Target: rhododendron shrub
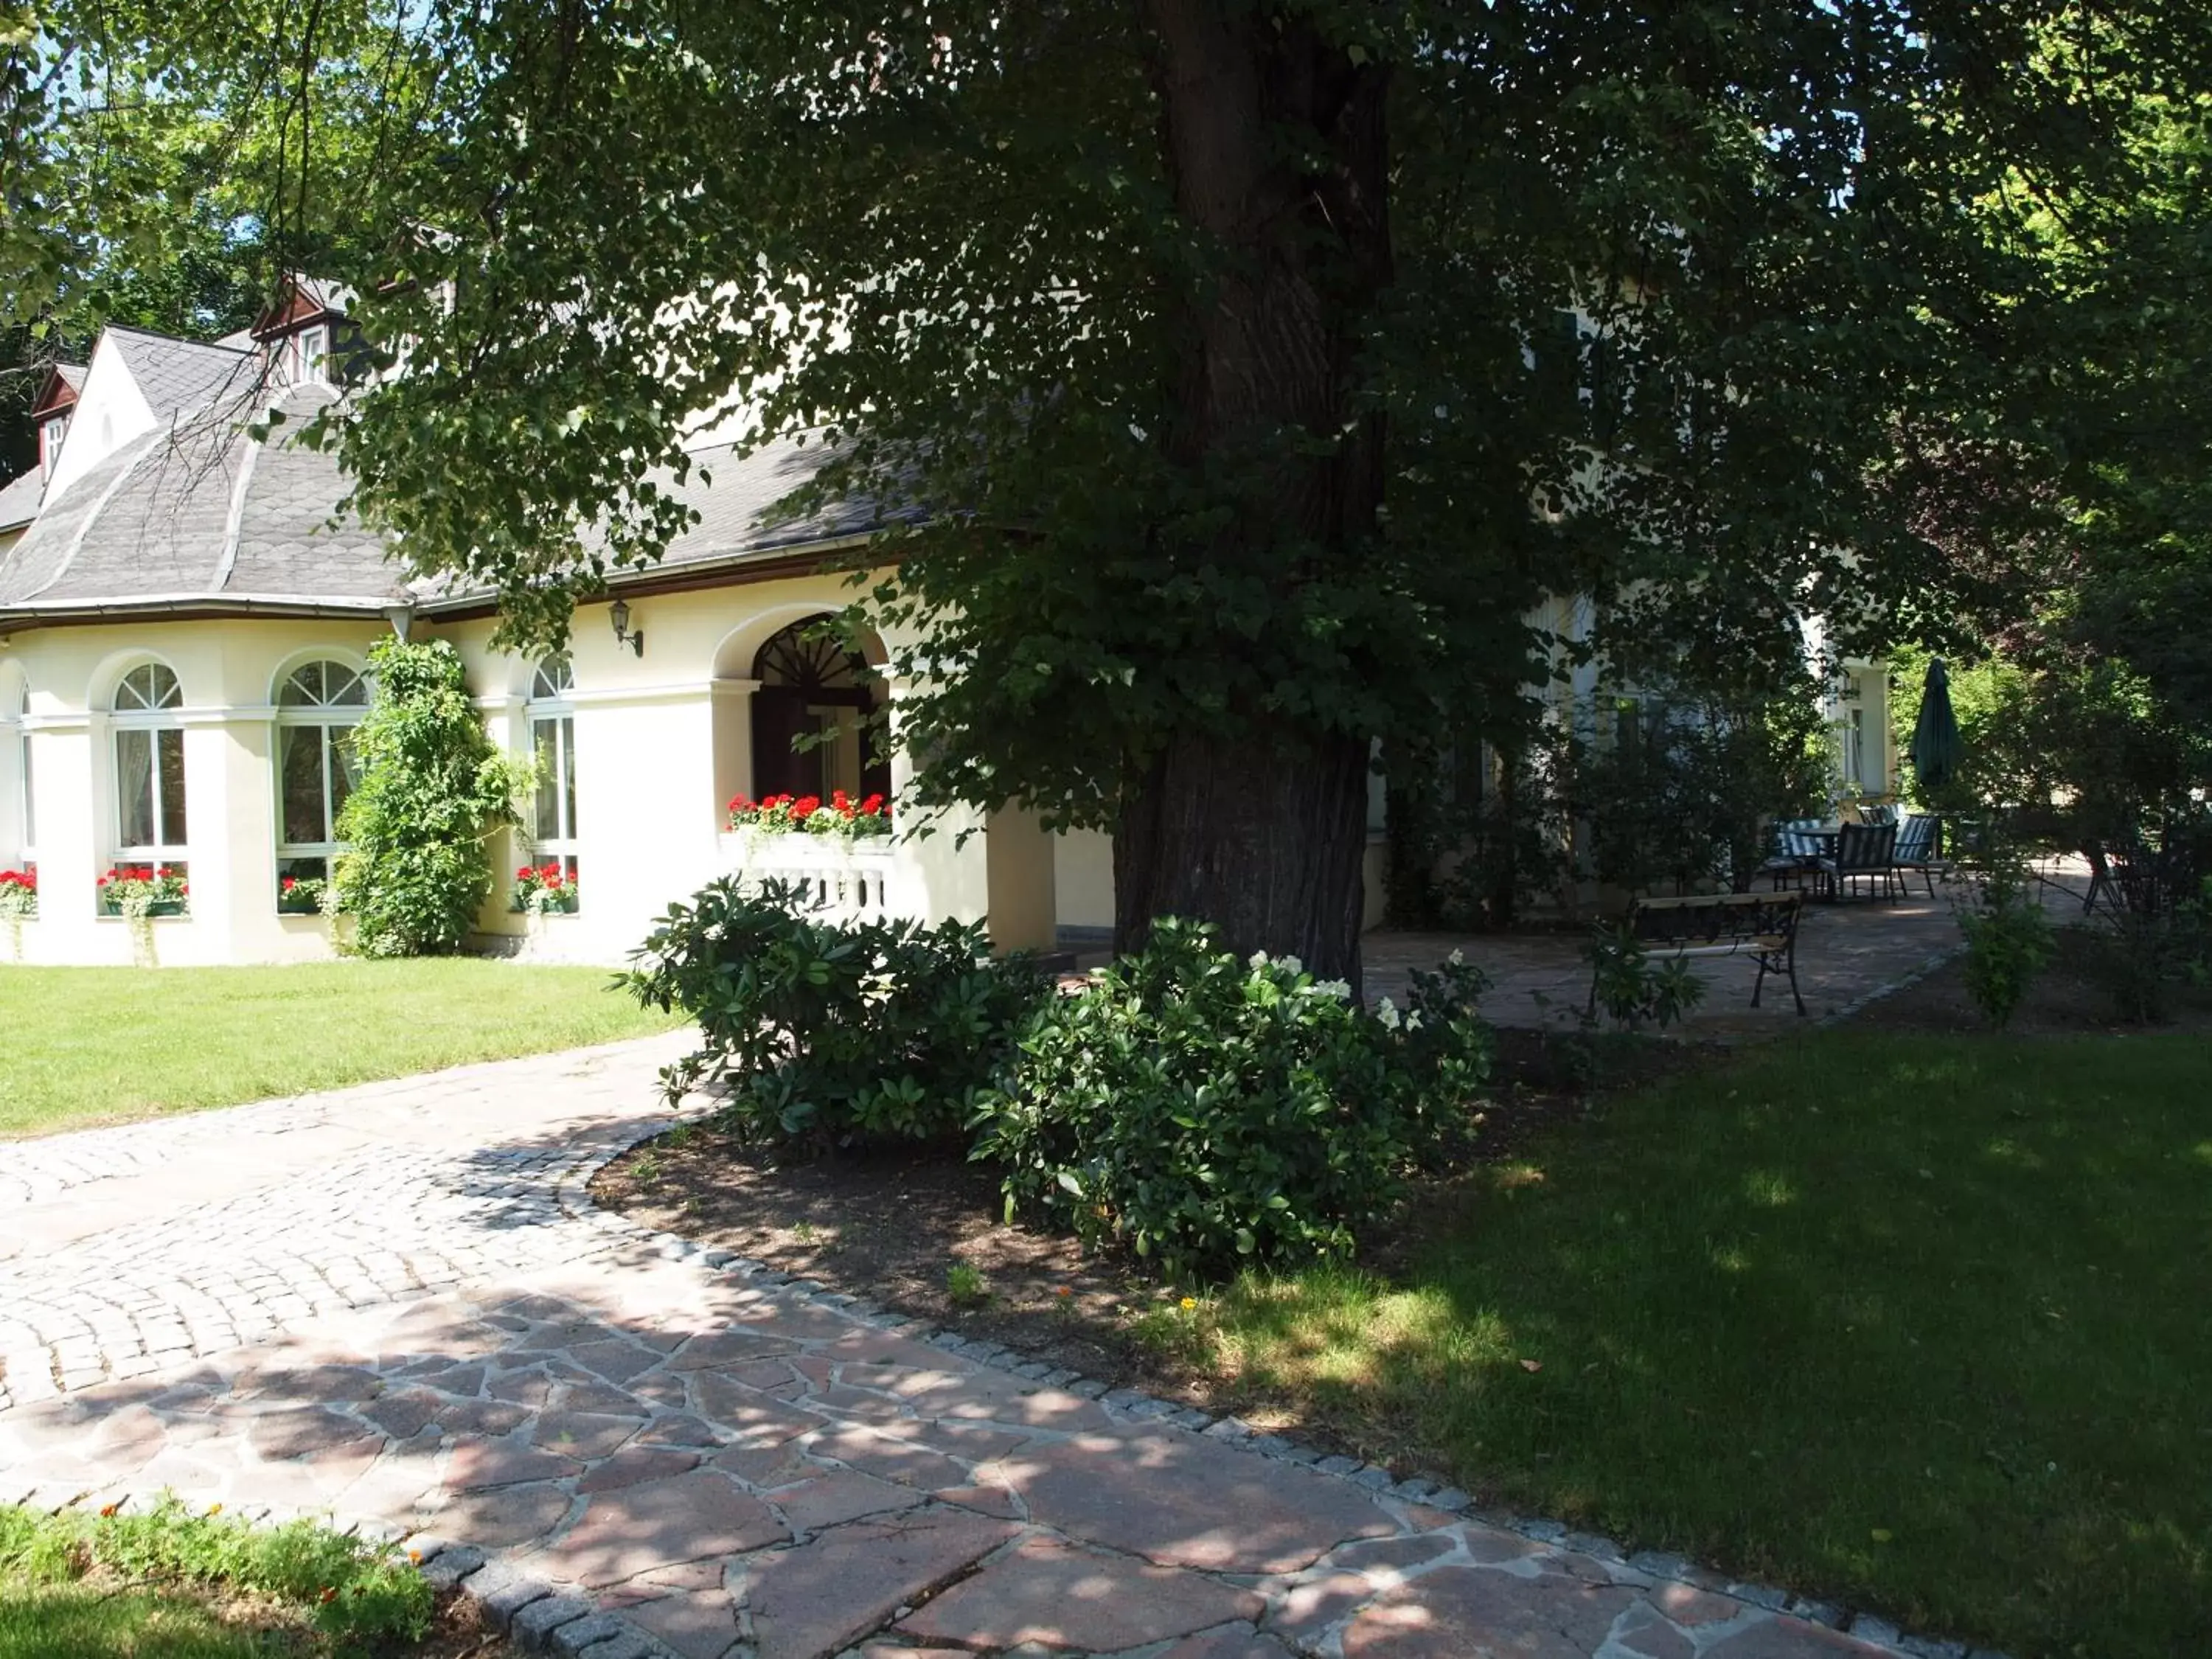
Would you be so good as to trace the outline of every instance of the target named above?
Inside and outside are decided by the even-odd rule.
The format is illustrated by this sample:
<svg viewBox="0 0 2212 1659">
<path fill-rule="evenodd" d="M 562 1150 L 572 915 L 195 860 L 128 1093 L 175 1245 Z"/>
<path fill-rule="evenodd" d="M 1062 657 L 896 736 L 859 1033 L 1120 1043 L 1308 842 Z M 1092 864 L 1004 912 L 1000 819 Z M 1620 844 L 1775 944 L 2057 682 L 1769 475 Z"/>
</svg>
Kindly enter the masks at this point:
<svg viewBox="0 0 2212 1659">
<path fill-rule="evenodd" d="M 1121 1246 L 1175 1273 L 1213 1276 L 1249 1263 L 1285 1263 L 1350 1254 L 1359 1230 L 1396 1201 L 1407 1171 L 1464 1136 L 1491 1059 L 1491 1034 L 1474 1012 L 1484 977 L 1456 960 L 1435 975 L 1414 973 L 1408 1009 L 1359 1007 L 1344 981 L 1319 981 L 1293 957 L 1236 957 L 1212 928 L 1172 918 L 1156 926 L 1146 950 L 1094 974 L 1084 988 L 1041 1011 L 1023 1035 L 1006 1087 L 979 1111 L 974 1158 L 1000 1165 L 1009 1218 L 1021 1209 L 1069 1229 L 1089 1243 Z"/>
<path fill-rule="evenodd" d="M 727 1089 L 729 1122 L 750 1139 L 802 1143 L 819 1148 L 927 1139 L 958 1133 L 1008 1062 L 1020 1024 L 1048 995 L 1048 981 L 1025 955 L 993 959 L 984 927 L 948 920 L 929 929 L 907 919 L 840 926 L 821 920 L 796 886 L 771 880 L 755 892 L 736 878 L 722 878 L 672 909 L 634 956 L 627 987 L 647 1006 L 689 1013 L 702 1029 L 702 1048 L 661 1074 L 671 1102 L 702 1084 Z"/>
</svg>

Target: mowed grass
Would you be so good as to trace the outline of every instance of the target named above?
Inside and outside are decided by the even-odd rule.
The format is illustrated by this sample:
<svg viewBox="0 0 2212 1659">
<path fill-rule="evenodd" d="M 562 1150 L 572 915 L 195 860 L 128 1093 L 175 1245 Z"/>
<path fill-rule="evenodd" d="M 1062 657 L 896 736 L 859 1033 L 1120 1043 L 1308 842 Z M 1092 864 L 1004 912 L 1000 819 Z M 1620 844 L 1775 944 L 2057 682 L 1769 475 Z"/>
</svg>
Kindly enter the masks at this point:
<svg viewBox="0 0 2212 1659">
<path fill-rule="evenodd" d="M 0 1659 L 340 1659 L 346 1656 L 413 1652 L 432 1626 L 434 1596 L 417 1570 L 394 1552 L 302 1522 L 276 1528 L 248 1527 L 212 1513 L 193 1514 L 170 1498 L 149 1513 L 46 1516 L 0 1507 Z"/>
<path fill-rule="evenodd" d="M 343 1086 L 455 1065 L 617 1040 L 669 1029 L 673 1022 L 610 988 L 612 975 L 601 969 L 533 966 L 459 957 L 386 962 L 351 961 L 278 967 L 140 969 L 0 968 L 0 1138 L 17 1137 Z"/>
<path fill-rule="evenodd" d="M 1244 1282 L 1209 1305 L 1191 1334 L 1207 1362 L 1246 1376 L 1495 1501 L 1731 1570 L 2023 1656 L 2212 1655 L 2212 1044 L 2179 1036 L 2010 1041 L 1829 1033 L 1626 1099 L 1489 1176 L 1395 1284 L 1344 1272 Z"/>
</svg>

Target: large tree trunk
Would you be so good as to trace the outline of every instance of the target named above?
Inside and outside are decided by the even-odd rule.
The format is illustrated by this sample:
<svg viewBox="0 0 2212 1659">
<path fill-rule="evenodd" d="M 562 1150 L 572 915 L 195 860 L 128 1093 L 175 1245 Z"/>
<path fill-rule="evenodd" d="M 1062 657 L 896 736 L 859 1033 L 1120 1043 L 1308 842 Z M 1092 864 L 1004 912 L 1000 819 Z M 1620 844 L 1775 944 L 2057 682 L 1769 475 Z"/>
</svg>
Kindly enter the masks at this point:
<svg viewBox="0 0 2212 1659">
<path fill-rule="evenodd" d="M 1192 556 L 1285 593 L 1320 573 L 1339 574 L 1360 557 L 1376 530 L 1384 476 L 1382 419 L 1357 404 L 1359 331 L 1390 275 L 1383 70 L 1321 37 L 1301 10 L 1259 0 L 1145 0 L 1158 45 L 1164 150 L 1179 214 L 1217 257 L 1216 279 L 1188 305 L 1183 372 L 1174 388 L 1168 454 L 1225 509 L 1218 537 Z M 1182 914 L 1218 923 L 1231 948 L 1295 953 L 1318 973 L 1358 981 L 1369 736 L 1273 712 L 1253 698 L 1217 732 L 1185 733 L 1136 764 L 1116 837 L 1117 944 L 1136 946 L 1156 916 Z"/>
<path fill-rule="evenodd" d="M 1164 915 L 1196 916 L 1217 924 L 1231 949 L 1294 955 L 1322 977 L 1344 977 L 1358 988 L 1369 752 L 1358 740 L 1303 741 L 1285 732 L 1279 743 L 1179 738 L 1158 762 L 1121 814 L 1115 844 L 1117 945 L 1140 943 L 1153 918 Z"/>
</svg>

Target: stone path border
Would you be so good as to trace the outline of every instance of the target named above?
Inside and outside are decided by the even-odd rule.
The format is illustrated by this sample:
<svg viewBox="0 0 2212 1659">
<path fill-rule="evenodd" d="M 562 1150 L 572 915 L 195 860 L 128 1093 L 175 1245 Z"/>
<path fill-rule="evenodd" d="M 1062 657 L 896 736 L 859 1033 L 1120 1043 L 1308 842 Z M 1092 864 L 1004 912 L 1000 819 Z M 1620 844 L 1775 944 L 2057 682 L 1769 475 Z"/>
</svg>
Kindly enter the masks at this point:
<svg viewBox="0 0 2212 1659">
<path fill-rule="evenodd" d="M 453 1158 L 488 1231 L 538 1232 L 554 1241 L 456 1279 L 341 1298 L 279 1322 L 258 1341 L 76 1388 L 62 1367 L 45 1402 L 0 1409 L 0 1497 L 57 1507 L 178 1492 L 276 1515 L 331 1513 L 367 1531 L 411 1540 L 434 1580 L 457 1583 L 528 1650 L 620 1658 L 1057 1652 L 1036 1638 L 1079 1630 L 1079 1650 L 1189 1659 L 1377 1659 L 1475 1652 L 1486 1635 L 1603 1659 L 1793 1659 L 1896 1652 L 1960 1659 L 1968 1650 L 1613 1544 L 1547 1522 L 1477 1512 L 1465 1495 L 1058 1370 L 598 1210 L 586 1183 L 616 1154 L 678 1121 L 659 1109 L 598 1122 L 587 1146 L 503 1148 L 501 1193 L 475 1192 L 483 1164 Z M 393 1213 L 441 1220 L 434 1177 Z"/>
</svg>

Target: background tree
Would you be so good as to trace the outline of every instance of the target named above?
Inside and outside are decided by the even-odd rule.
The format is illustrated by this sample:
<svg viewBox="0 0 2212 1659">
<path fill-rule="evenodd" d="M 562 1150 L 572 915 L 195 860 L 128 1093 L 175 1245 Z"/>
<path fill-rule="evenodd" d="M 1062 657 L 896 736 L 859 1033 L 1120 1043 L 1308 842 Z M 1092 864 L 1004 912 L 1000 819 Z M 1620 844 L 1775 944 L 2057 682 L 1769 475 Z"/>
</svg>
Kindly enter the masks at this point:
<svg viewBox="0 0 2212 1659">
<path fill-rule="evenodd" d="M 2045 362 L 2022 321 L 2056 279 L 2020 225 L 2137 167 L 2124 128 L 2146 88 L 2204 86 L 2202 9 L 2162 0 L 1951 3 L 1371 4 L 1338 0 L 1077 0 L 1051 7 L 842 0 L 490 0 L 474 5 L 197 3 L 161 15 L 119 0 L 52 0 L 42 49 L 148 61 L 153 83 L 236 108 L 257 83 L 350 86 L 388 64 L 362 289 L 369 333 L 410 370 L 333 417 L 362 504 L 416 564 L 495 584 L 515 637 L 556 638 L 574 594 L 655 556 L 687 516 L 668 489 L 702 419 L 741 410 L 757 435 L 808 430 L 836 456 L 814 492 L 872 492 L 903 526 L 884 617 L 921 625 L 907 733 L 934 756 L 925 792 L 1113 828 L 1121 943 L 1169 911 L 1217 921 L 1231 946 L 1294 950 L 1326 973 L 1355 973 L 1366 768 L 1377 738 L 1399 768 L 1419 768 L 1453 710 L 1510 706 L 1543 641 L 1523 619 L 1540 591 L 1583 591 L 1604 603 L 1589 641 L 1657 635 L 1778 671 L 1790 616 L 1820 608 L 1844 649 L 1948 602 L 1946 562 L 1875 483 L 1904 422 L 2008 436 L 2016 383 Z M 16 130 L 28 166 L 71 176 L 67 118 Z"/>
</svg>

